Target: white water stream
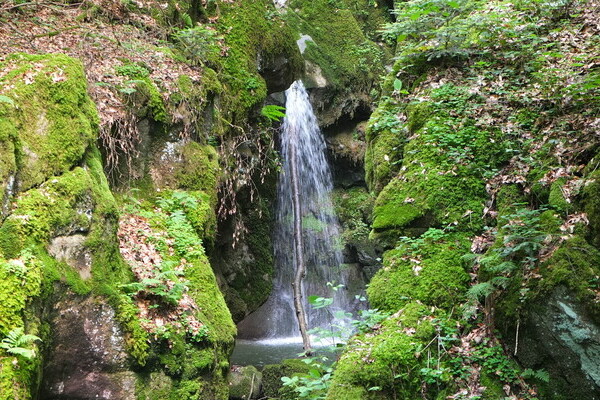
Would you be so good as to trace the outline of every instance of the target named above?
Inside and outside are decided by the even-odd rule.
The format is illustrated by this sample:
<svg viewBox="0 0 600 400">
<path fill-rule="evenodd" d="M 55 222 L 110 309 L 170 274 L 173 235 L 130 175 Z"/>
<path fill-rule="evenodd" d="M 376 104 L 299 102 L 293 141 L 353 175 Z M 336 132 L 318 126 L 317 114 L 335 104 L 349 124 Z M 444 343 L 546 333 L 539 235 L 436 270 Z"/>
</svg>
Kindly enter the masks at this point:
<svg viewBox="0 0 600 400">
<path fill-rule="evenodd" d="M 296 147 L 298 182 L 300 192 L 304 256 L 307 273 L 302 285 L 308 318 L 309 329 L 317 327 L 328 329 L 332 323 L 339 323 L 332 315 L 338 310 L 351 311 L 354 307 L 354 294 L 346 290 L 346 275 L 343 264 L 339 225 L 331 202 L 330 193 L 333 187 L 331 173 L 325 154 L 326 146 L 304 86 L 301 81 L 295 81 L 286 92 L 286 115 L 282 126 L 281 147 L 282 169 L 277 187 L 276 227 L 273 238 L 276 271 L 272 293 L 267 302 L 238 325 L 240 339 L 260 340 L 264 343 L 301 342 L 293 301 L 292 286 L 296 264 L 294 253 L 293 214 L 290 175 L 290 144 Z M 333 304 L 323 309 L 315 309 L 308 304 L 307 298 L 312 295 L 333 298 Z M 335 292 L 328 287 L 327 282 L 345 286 Z"/>
</svg>

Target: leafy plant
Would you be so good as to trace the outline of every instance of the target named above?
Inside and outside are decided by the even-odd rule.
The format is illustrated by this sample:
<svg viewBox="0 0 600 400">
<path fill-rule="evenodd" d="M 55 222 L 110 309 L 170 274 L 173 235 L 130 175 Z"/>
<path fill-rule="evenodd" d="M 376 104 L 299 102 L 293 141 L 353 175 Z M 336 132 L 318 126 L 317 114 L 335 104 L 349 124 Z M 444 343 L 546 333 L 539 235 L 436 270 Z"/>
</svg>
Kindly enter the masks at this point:
<svg viewBox="0 0 600 400">
<path fill-rule="evenodd" d="M 309 332 L 312 336 L 316 336 L 318 342 L 330 344 L 328 346 L 320 347 L 315 351 L 325 354 L 335 354 L 341 350 L 352 333 L 357 332 L 369 332 L 391 315 L 376 309 L 360 310 L 357 317 L 353 319 L 351 313 L 340 311 L 333 313 L 334 320 L 328 328 L 313 328 Z M 299 398 L 311 400 L 325 400 L 334 369 L 335 363 L 330 363 L 327 355 L 317 355 L 301 360 L 311 367 L 308 374 L 281 378 L 284 386 L 292 389 Z M 333 298 L 312 295 L 307 298 L 313 309 L 326 309 L 333 304 Z M 336 292 L 344 286 L 329 281 L 326 285 Z M 365 297 L 356 295 L 356 299 L 360 301 L 366 301 Z M 371 390 L 380 390 L 375 387 Z"/>
<path fill-rule="evenodd" d="M 311 400 L 321 400 L 326 398 L 326 394 L 332 377 L 333 367 L 321 363 L 317 357 L 314 357 L 302 360 L 311 367 L 308 374 L 304 375 L 288 377 L 282 377 L 283 386 L 292 388 L 299 398 Z"/>
<path fill-rule="evenodd" d="M 262 116 L 263 116 L 269 119 L 270 121 L 275 122 L 280 121 L 281 119 L 285 117 L 285 107 L 283 107 L 276 105 L 267 105 L 263 106 L 260 112 Z"/>
<path fill-rule="evenodd" d="M 41 341 L 41 339 L 34 335 L 24 334 L 24 329 L 20 327 L 12 330 L 7 335 L 0 343 L 0 347 L 10 354 L 22 357 L 27 360 L 31 360 L 36 356 L 35 349 L 31 348 L 31 344 L 37 341 Z"/>
<path fill-rule="evenodd" d="M 207 61 L 213 63 L 221 52 L 218 42 L 218 37 L 215 31 L 202 26 L 195 27 L 181 30 L 174 34 L 174 38 L 178 48 L 186 59 L 192 64 L 197 65 L 203 64 Z"/>
<path fill-rule="evenodd" d="M 139 64 L 130 62 L 123 65 L 115 67 L 115 71 L 117 75 L 126 76 L 132 79 L 146 78 L 150 76 L 150 71 L 145 67 Z"/>
<path fill-rule="evenodd" d="M 160 265 L 158 270 L 153 271 L 152 278 L 145 278 L 141 281 L 121 285 L 124 291 L 132 295 L 136 295 L 140 293 L 144 293 L 160 297 L 165 303 L 176 306 L 188 288 L 189 281 L 185 280 L 181 281 L 179 277 L 183 276 L 183 272 L 172 269 L 175 262 L 165 261 Z"/>
<path fill-rule="evenodd" d="M 15 104 L 13 99 L 9 97 L 4 95 L 0 95 L 0 103 L 6 103 L 12 105 L 14 105 Z"/>
</svg>

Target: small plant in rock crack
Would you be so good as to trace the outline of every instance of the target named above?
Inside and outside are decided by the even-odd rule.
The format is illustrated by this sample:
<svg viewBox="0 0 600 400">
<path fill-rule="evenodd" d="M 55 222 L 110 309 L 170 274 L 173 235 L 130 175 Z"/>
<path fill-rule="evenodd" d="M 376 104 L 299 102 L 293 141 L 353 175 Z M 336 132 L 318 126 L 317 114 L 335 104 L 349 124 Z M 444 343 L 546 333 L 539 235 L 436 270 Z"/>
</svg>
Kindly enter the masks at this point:
<svg viewBox="0 0 600 400">
<path fill-rule="evenodd" d="M 126 292 L 132 296 L 144 293 L 144 294 L 158 297 L 167 304 L 175 306 L 183 296 L 188 289 L 189 281 L 180 279 L 183 275 L 183 271 L 179 271 L 173 268 L 178 263 L 170 261 L 165 261 L 160 265 L 158 269 L 153 271 L 152 277 L 142 279 L 142 281 L 121 285 L 121 288 Z"/>
<path fill-rule="evenodd" d="M 9 332 L 7 336 L 0 342 L 0 348 L 4 349 L 7 353 L 21 357 L 27 360 L 33 359 L 36 355 L 35 350 L 31 347 L 34 342 L 42 340 L 34 335 L 24 334 L 23 328 L 15 328 Z"/>
</svg>

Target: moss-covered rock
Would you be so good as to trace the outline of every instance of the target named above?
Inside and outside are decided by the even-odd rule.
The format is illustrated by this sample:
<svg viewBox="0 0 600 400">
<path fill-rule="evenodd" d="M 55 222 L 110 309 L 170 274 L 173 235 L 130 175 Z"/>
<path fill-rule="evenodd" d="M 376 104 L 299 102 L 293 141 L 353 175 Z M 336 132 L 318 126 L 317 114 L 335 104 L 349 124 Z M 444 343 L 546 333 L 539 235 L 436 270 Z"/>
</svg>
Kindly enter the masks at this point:
<svg viewBox="0 0 600 400">
<path fill-rule="evenodd" d="M 451 308 L 463 297 L 470 279 L 464 267 L 461 257 L 468 250 L 469 242 L 465 237 L 449 235 L 449 237 L 430 243 L 416 244 L 418 250 L 414 250 L 415 243 L 402 244 L 395 249 L 387 252 L 384 257 L 384 266 L 373 278 L 367 291 L 371 304 L 378 309 L 394 312 L 412 301 L 419 301 L 425 304 L 445 308 Z"/>
<path fill-rule="evenodd" d="M 226 57 L 220 61 L 223 70 L 224 82 L 227 87 L 227 94 L 224 99 L 224 111 L 234 119 L 239 118 L 244 118 L 251 108 L 262 103 L 267 94 L 267 82 L 258 74 L 259 64 L 273 64 L 275 59 L 282 57 L 286 59 L 293 76 L 298 76 L 302 68 L 302 61 L 296 45 L 294 36 L 289 27 L 283 23 L 272 2 L 267 0 L 252 0 L 240 2 L 220 2 L 218 26 L 219 31 L 225 34 L 225 44 L 228 48 Z"/>
<path fill-rule="evenodd" d="M 230 389 L 229 394 L 229 398 L 233 400 L 242 400 L 257 399 L 261 390 L 262 382 L 262 374 L 255 366 L 244 366 L 246 367 L 233 368 L 228 375 L 228 380 Z"/>
<path fill-rule="evenodd" d="M 430 349 L 431 353 L 425 354 L 424 349 L 436 334 L 437 330 L 449 329 L 451 335 L 453 320 L 445 318 L 443 313 L 438 314 L 435 309 L 415 302 L 411 302 L 371 332 L 355 336 L 348 344 L 347 348 L 338 361 L 333 379 L 327 395 L 327 399 L 382 399 L 394 396 L 407 399 L 418 399 L 424 389 L 432 399 L 447 385 L 451 384 L 451 376 L 447 368 L 446 359 L 434 349 Z M 440 361 L 437 367 L 438 374 L 434 384 L 429 386 L 423 384 L 430 369 L 426 367 L 431 356 Z"/>
<path fill-rule="evenodd" d="M 4 184 L 3 197 L 7 191 L 14 193 L 16 190 L 23 191 L 42 183 L 51 176 L 63 174 L 82 161 L 85 152 L 95 139 L 98 126 L 98 117 L 94 105 L 87 94 L 87 82 L 80 62 L 64 55 L 36 55 L 16 54 L 4 60 L 0 67 L 7 71 L 0 79 L 0 92 L 13 102 L 0 102 L 0 114 L 2 122 L 2 147 L 4 151 L 2 176 Z M 5 186 L 9 183 L 16 186 L 9 188 Z"/>
<path fill-rule="evenodd" d="M 301 360 L 297 359 L 288 359 L 283 361 L 279 364 L 273 364 L 265 365 L 262 371 L 263 377 L 263 389 L 262 391 L 263 395 L 269 398 L 279 398 L 280 389 L 283 387 L 282 377 L 291 377 L 297 374 L 306 374 L 310 370 L 310 366 Z"/>
</svg>

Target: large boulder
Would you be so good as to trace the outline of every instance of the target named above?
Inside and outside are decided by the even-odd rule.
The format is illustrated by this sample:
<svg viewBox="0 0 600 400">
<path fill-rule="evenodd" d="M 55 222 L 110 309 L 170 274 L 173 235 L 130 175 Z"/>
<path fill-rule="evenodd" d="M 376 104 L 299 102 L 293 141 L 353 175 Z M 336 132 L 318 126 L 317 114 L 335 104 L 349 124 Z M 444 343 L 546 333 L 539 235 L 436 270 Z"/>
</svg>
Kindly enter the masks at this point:
<svg viewBox="0 0 600 400">
<path fill-rule="evenodd" d="M 115 318 L 115 312 L 102 298 L 94 296 L 82 297 L 70 295 L 56 302 L 52 308 L 50 322 L 52 329 L 52 340 L 43 375 L 41 398 L 48 399 L 120 399 L 124 400 L 135 399 L 136 375 L 128 369 L 128 358 L 125 348 L 125 338 Z"/>
</svg>

